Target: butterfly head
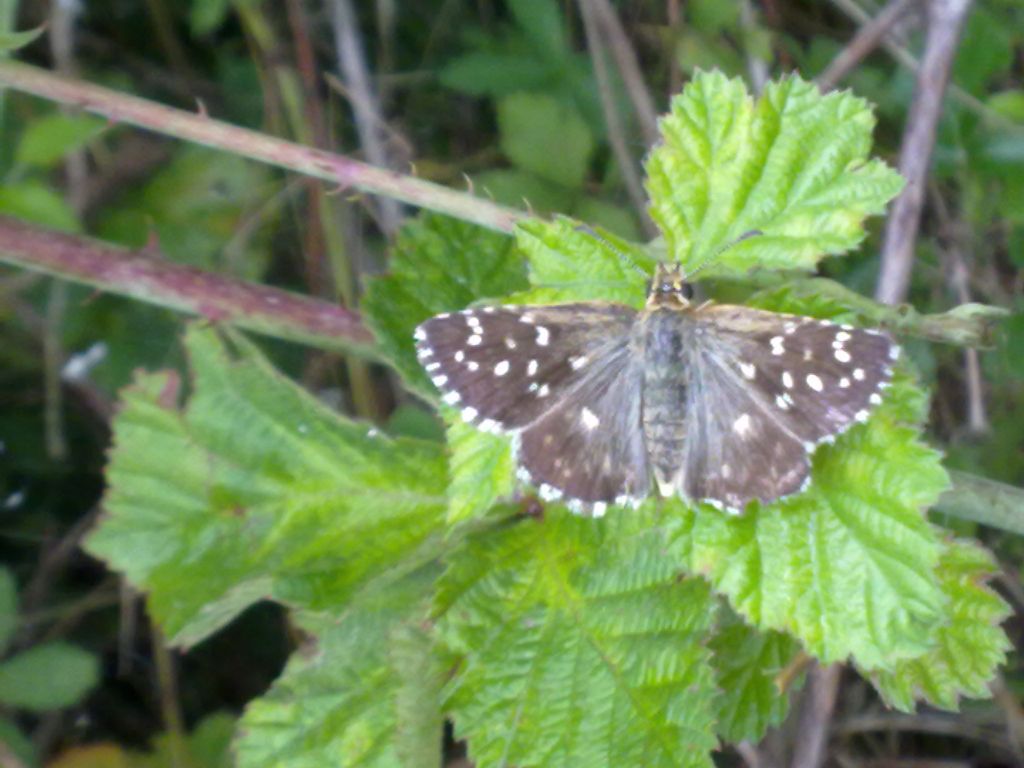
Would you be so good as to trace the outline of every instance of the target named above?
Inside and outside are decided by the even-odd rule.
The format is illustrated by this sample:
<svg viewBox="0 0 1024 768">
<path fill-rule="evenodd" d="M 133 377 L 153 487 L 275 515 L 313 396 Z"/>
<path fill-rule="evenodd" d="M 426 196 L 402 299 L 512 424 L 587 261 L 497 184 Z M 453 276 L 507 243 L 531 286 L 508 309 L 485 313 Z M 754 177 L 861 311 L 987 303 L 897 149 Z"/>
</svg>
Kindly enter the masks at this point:
<svg viewBox="0 0 1024 768">
<path fill-rule="evenodd" d="M 656 268 L 654 276 L 650 286 L 647 302 L 647 307 L 663 307 L 679 309 L 684 309 L 688 307 L 693 294 L 692 289 L 686 279 L 680 264 L 659 263 Z"/>
</svg>

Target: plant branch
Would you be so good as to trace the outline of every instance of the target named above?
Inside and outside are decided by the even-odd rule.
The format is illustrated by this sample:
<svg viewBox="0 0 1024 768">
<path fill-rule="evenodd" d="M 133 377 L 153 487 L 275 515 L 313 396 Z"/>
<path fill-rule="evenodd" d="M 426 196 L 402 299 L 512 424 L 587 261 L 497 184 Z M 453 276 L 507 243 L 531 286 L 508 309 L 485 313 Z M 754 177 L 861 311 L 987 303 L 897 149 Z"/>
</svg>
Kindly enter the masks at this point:
<svg viewBox="0 0 1024 768">
<path fill-rule="evenodd" d="M 631 154 L 626 141 L 624 128 L 615 97 L 615 89 L 607 65 L 605 48 L 592 0 L 579 0 L 579 6 L 589 50 L 598 86 L 599 94 L 607 128 L 609 141 L 623 176 L 627 190 L 633 206 L 641 220 L 647 235 L 653 237 L 656 231 L 646 213 L 646 198 L 636 160 Z"/>
<path fill-rule="evenodd" d="M 351 105 L 360 142 L 370 163 L 378 167 L 384 168 L 389 166 L 388 157 L 378 126 L 382 121 L 377 99 L 370 82 L 370 77 L 367 71 L 362 41 L 359 35 L 356 13 L 350 0 L 331 0 L 331 7 L 335 45 L 339 71 L 351 97 Z M 396 234 L 401 222 L 402 212 L 395 200 L 384 196 L 378 203 L 381 227 L 390 239 Z"/>
<path fill-rule="evenodd" d="M 0 216 L 0 261 L 175 310 L 204 317 L 275 337 L 328 349 L 351 352 L 374 358 L 372 334 L 362 324 L 357 314 L 336 305 L 285 291 L 238 280 L 166 261 L 154 250 L 130 251 L 84 238 L 46 230 L 9 217 Z"/>
<path fill-rule="evenodd" d="M 904 301 L 908 291 L 931 157 L 952 61 L 971 0 L 930 0 L 927 42 L 918 76 L 914 100 L 909 113 L 901 149 L 899 169 L 906 181 L 906 186 L 896 201 L 886 222 L 879 277 L 876 289 L 876 298 L 885 303 L 894 304 Z"/>
<path fill-rule="evenodd" d="M 6 86 L 60 103 L 76 106 L 114 121 L 133 125 L 166 135 L 222 150 L 349 188 L 384 196 L 506 233 L 512 231 L 517 221 L 526 218 L 526 214 L 471 195 L 416 178 L 356 161 L 344 156 L 269 136 L 265 134 L 112 90 L 80 81 L 61 77 L 42 69 L 10 61 L 0 61 L 0 86 Z"/>
<path fill-rule="evenodd" d="M 583 4 L 593 11 L 596 21 L 603 27 L 618 68 L 626 87 L 626 91 L 632 101 L 645 142 L 648 147 L 652 146 L 660 139 L 657 124 L 658 112 L 643 76 L 636 54 L 613 6 L 608 0 L 583 0 Z"/>
<path fill-rule="evenodd" d="M 892 0 L 875 16 L 862 25 L 855 36 L 840 52 L 829 65 L 816 79 L 819 88 L 824 92 L 830 91 L 869 54 L 882 44 L 892 27 L 917 0 Z"/>
</svg>

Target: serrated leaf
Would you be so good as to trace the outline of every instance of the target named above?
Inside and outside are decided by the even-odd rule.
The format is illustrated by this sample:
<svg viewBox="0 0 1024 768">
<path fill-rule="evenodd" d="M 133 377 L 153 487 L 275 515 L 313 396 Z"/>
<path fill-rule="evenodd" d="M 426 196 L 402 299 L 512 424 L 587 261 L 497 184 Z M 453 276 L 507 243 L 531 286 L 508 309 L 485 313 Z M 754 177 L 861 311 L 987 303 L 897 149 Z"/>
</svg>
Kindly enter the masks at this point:
<svg viewBox="0 0 1024 768">
<path fill-rule="evenodd" d="M 714 605 L 702 580 L 681 579 L 657 532 L 637 513 L 598 521 L 578 519 L 551 505 L 543 521 L 527 520 L 474 537 L 454 555 L 439 588 L 440 631 L 460 663 L 446 695 L 458 736 L 467 739 L 472 760 L 482 768 L 499 765 L 536 766 L 711 766 L 709 752 L 713 747 L 713 682 L 703 638 L 713 617 Z"/>
<path fill-rule="evenodd" d="M 583 184 L 595 145 L 594 136 L 572 104 L 545 94 L 520 92 L 502 98 L 497 105 L 498 121 L 501 148 L 513 164 L 556 184 L 572 189 L 579 189 Z"/>
<path fill-rule="evenodd" d="M 15 153 L 15 162 L 19 164 L 46 168 L 54 165 L 69 153 L 81 148 L 107 128 L 109 123 L 98 118 L 87 115 L 69 115 L 57 113 L 38 118 L 30 122 L 20 136 Z"/>
<path fill-rule="evenodd" d="M 759 741 L 769 727 L 780 725 L 789 710 L 791 687 L 781 693 L 775 679 L 796 657 L 800 649 L 799 644 L 785 634 L 773 631 L 761 632 L 750 627 L 730 612 L 730 617 L 716 632 L 710 642 L 717 683 L 720 693 L 716 701 L 716 730 L 723 740 L 734 743 L 743 740 Z"/>
<path fill-rule="evenodd" d="M 607 232 L 599 231 L 599 238 L 582 231 L 579 224 L 564 217 L 553 221 L 527 220 L 519 224 L 516 229 L 517 245 L 528 258 L 531 289 L 511 298 L 515 303 L 544 304 L 575 301 L 609 301 L 640 307 L 646 298 L 646 271 L 652 267 L 654 260 L 651 254 L 641 247 L 624 241 Z"/>
<path fill-rule="evenodd" d="M 387 437 L 336 414 L 274 370 L 251 346 L 236 336 L 232 352 L 214 331 L 194 324 L 185 337 L 194 375 L 194 393 L 183 411 L 177 407 L 177 381 L 168 374 L 144 375 L 123 395 L 123 407 L 114 424 L 114 446 L 108 468 L 107 516 L 87 541 L 88 550 L 128 576 L 132 583 L 150 594 L 150 610 L 176 643 L 193 643 L 214 631 L 255 601 L 269 596 L 290 604 L 314 608 L 339 605 L 356 589 L 403 562 L 415 566 L 440 541 L 445 505 L 446 463 L 440 447 L 432 443 Z"/>
<path fill-rule="evenodd" d="M 989 698 L 988 684 L 1012 647 L 1000 623 L 1010 615 L 1010 608 L 986 583 L 995 571 L 995 566 L 987 552 L 973 542 L 953 541 L 943 551 L 937 570 L 941 586 L 948 600 L 944 623 L 934 632 L 934 645 L 919 657 L 898 661 L 892 669 L 872 674 L 873 681 L 887 703 L 904 711 L 913 711 L 915 699 L 921 698 L 942 709 L 957 710 L 960 696 Z"/>
<path fill-rule="evenodd" d="M 292 656 L 283 674 L 263 697 L 250 702 L 241 721 L 240 736 L 235 744 L 239 768 L 316 768 L 327 765 L 342 765 L 348 768 L 419 768 L 432 763 L 406 761 L 403 746 L 425 756 L 430 751 L 415 741 L 428 739 L 426 721 L 436 723 L 434 762 L 440 759 L 442 725 L 438 695 L 440 681 L 428 679 L 438 674 L 429 659 L 421 658 L 416 669 L 397 666 L 396 660 L 410 658 L 410 636 L 404 633 L 404 622 L 414 618 L 436 573 L 431 568 L 364 600 L 357 600 L 340 616 L 307 614 L 299 617 L 300 626 L 314 637 L 316 643 Z M 408 701 L 411 686 L 418 686 L 419 701 Z M 411 677 L 418 674 L 428 676 L 418 680 Z"/>
<path fill-rule="evenodd" d="M 10 570 L 4 567 L 0 567 L 0 655 L 5 651 L 18 625 L 18 599 L 16 582 Z"/>
<path fill-rule="evenodd" d="M 507 438 L 482 432 L 454 417 L 449 419 L 448 444 L 451 453 L 450 464 L 451 479 L 448 490 L 449 500 L 448 523 L 453 524 L 484 514 L 499 500 L 511 494 L 515 484 L 515 462 L 510 442 Z"/>
<path fill-rule="evenodd" d="M 444 719 L 441 712 L 441 691 L 446 674 L 435 651 L 433 637 L 421 627 L 405 623 L 395 627 L 390 636 L 390 667 L 398 682 L 395 693 L 396 733 L 396 751 L 402 765 L 411 768 L 441 768 Z"/>
<path fill-rule="evenodd" d="M 374 332 L 382 351 L 394 365 L 411 389 L 428 398 L 437 396 L 415 355 L 413 333 L 415 326 L 435 314 L 463 308 L 479 299 L 500 296 L 526 288 L 525 268 L 522 257 L 516 252 L 511 238 L 442 216 L 425 215 L 406 225 L 400 233 L 393 252 L 389 275 L 369 280 L 361 307 L 366 323 Z"/>
<path fill-rule="evenodd" d="M 843 253 L 858 244 L 864 236 L 862 221 L 870 213 L 879 213 L 903 185 L 899 176 L 879 160 L 868 160 L 874 119 L 868 104 L 846 92 L 820 93 L 815 86 L 794 75 L 769 84 L 756 104 L 739 78 L 730 80 L 720 73 L 700 73 L 672 103 L 671 112 L 660 121 L 663 142 L 649 154 L 646 166 L 652 215 L 666 238 L 669 255 L 691 271 L 748 232 L 762 233 L 737 243 L 716 258 L 708 273 L 742 272 L 754 268 L 812 269 L 822 255 Z"/>
<path fill-rule="evenodd" d="M 941 548 L 937 535 L 922 513 L 949 485 L 938 454 L 918 441 L 916 430 L 905 424 L 916 417 L 914 386 L 898 378 L 867 424 L 855 426 L 830 446 L 821 446 L 814 455 L 810 490 L 766 507 L 750 509 L 742 517 L 728 517 L 708 507 L 691 509 L 674 500 L 665 506 L 675 518 L 677 550 L 695 572 L 704 573 L 740 614 L 757 627 L 788 632 L 800 640 L 808 651 L 827 664 L 852 657 L 864 667 L 888 668 L 898 659 L 915 657 L 928 648 L 930 632 L 942 618 L 944 597 L 933 574 Z"/>
<path fill-rule="evenodd" d="M 99 675 L 99 664 L 95 656 L 80 648 L 60 641 L 35 646 L 0 663 L 0 701 L 6 706 L 40 712 L 71 706 L 77 702 L 97 683 Z"/>
</svg>

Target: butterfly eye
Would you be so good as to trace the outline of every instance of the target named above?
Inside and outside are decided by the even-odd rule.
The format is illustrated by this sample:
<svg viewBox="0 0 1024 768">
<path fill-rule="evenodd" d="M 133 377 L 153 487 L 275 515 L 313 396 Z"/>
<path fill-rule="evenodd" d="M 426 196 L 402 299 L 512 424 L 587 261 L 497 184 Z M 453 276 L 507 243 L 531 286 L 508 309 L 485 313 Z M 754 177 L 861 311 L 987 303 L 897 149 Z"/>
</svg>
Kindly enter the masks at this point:
<svg viewBox="0 0 1024 768">
<path fill-rule="evenodd" d="M 692 300 L 694 296 L 694 290 L 691 284 L 683 282 L 680 287 L 680 292 L 683 297 L 688 301 Z"/>
</svg>

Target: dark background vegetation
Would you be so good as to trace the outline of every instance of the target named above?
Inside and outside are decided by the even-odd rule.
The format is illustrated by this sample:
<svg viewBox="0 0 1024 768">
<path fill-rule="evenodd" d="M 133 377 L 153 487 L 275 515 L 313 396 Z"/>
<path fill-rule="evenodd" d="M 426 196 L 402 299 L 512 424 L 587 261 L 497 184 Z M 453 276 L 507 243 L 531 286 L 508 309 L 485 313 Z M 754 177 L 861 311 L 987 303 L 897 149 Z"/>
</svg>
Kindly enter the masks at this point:
<svg viewBox="0 0 1024 768">
<path fill-rule="evenodd" d="M 637 181 L 638 165 L 651 139 L 651 119 L 696 68 L 719 68 L 757 88 L 768 78 L 790 71 L 818 77 L 842 54 L 857 54 L 838 82 L 877 104 L 876 153 L 898 166 L 925 37 L 928 3 L 897 2 L 879 40 L 848 47 L 884 10 L 872 0 L 624 0 L 611 5 L 560 0 L 187 0 L 88 0 L 69 11 L 55 3 L 0 0 L 0 21 L 10 31 L 46 26 L 43 34 L 15 56 L 64 73 L 447 184 L 472 188 L 512 207 L 566 213 L 639 241 L 649 234 Z M 147 619 L 141 599 L 76 547 L 99 513 L 112 404 L 135 368 L 181 367 L 179 314 L 0 266 L 0 557 L 15 579 L 19 612 L 5 659 L 57 641 L 58 656 L 20 679 L 23 686 L 69 683 L 51 699 L 26 705 L 16 696 L 3 699 L 0 766 L 174 764 L 164 733 L 194 731 L 203 765 L 222 765 L 233 714 L 267 688 L 298 641 L 280 610 L 262 605 L 184 656 L 168 650 Z M 357 306 L 361 277 L 385 269 L 387 249 L 409 208 L 272 170 L 250 161 L 63 111 L 52 103 L 9 91 L 0 96 L 0 214 L 137 248 L 157 243 L 164 258 Z M 914 342 L 909 351 L 933 392 L 931 435 L 948 454 L 948 465 L 1016 485 L 1024 482 L 1024 49 L 1024 9 L 1018 0 L 979 0 L 969 9 L 937 126 L 907 300 L 922 311 L 941 311 L 968 300 L 1003 306 L 1013 313 L 984 353 Z M 923 710 L 916 718 L 884 711 L 862 681 L 843 679 L 834 714 L 817 721 L 830 740 L 826 759 L 837 765 L 1024 765 L 1024 681 L 1014 655 L 988 702 L 972 703 L 960 716 Z M 405 419 L 412 431 L 437 429 L 382 370 L 282 342 L 264 342 L 277 363 L 337 408 L 382 422 Z M 997 587 L 1016 609 L 1024 606 L 1019 535 L 956 523 L 991 547 L 1004 570 Z M 860 293 L 875 294 L 884 226 L 876 220 L 872 236 L 859 254 L 823 269 Z M 723 761 L 755 761 L 752 749 L 724 754 Z M 1020 624 L 1012 619 L 1007 630 L 1019 645 Z M 644 90 L 629 79 L 635 62 Z"/>
</svg>

